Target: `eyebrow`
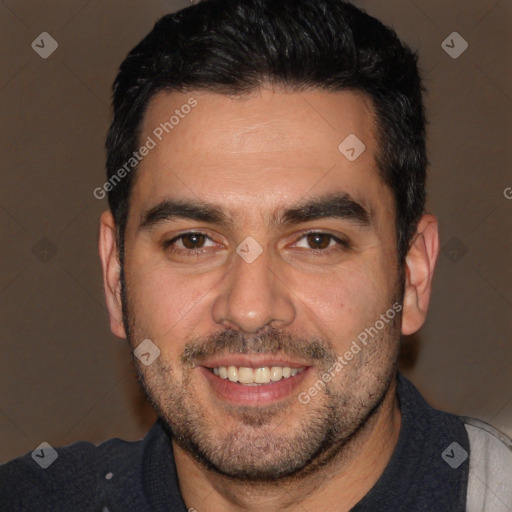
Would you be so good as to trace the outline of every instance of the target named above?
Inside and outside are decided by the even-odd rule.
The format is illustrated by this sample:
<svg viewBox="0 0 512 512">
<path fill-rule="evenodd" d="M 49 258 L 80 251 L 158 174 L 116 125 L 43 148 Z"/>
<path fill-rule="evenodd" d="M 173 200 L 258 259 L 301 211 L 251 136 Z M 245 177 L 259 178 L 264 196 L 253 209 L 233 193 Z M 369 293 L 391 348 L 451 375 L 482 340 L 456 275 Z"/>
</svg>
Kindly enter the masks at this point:
<svg viewBox="0 0 512 512">
<path fill-rule="evenodd" d="M 278 226 L 290 226 L 318 219 L 329 218 L 343 219 L 364 226 L 371 225 L 371 212 L 359 202 L 353 199 L 346 193 L 329 193 L 292 206 L 285 209 L 281 208 L 275 211 L 271 216 L 271 224 Z M 180 219 L 186 219 L 227 226 L 233 225 L 232 217 L 218 204 L 196 201 L 176 199 L 167 199 L 162 201 L 142 214 L 138 230 L 149 230 L 165 222 Z"/>
</svg>

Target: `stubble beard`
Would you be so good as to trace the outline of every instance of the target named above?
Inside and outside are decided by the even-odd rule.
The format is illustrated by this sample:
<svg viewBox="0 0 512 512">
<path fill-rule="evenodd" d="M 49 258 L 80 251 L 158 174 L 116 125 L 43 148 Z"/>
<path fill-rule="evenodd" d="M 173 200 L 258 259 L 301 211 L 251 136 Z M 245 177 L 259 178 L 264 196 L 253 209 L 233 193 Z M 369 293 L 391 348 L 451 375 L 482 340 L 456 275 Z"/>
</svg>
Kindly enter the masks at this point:
<svg viewBox="0 0 512 512">
<path fill-rule="evenodd" d="M 336 374 L 334 381 L 326 382 L 321 392 L 306 405 L 288 400 L 262 407 L 228 405 L 220 411 L 209 411 L 196 398 L 192 378 L 193 366 L 182 365 L 182 379 L 178 382 L 170 365 L 160 357 L 149 366 L 144 366 L 132 354 L 139 381 L 147 398 L 179 447 L 209 470 L 239 482 L 274 485 L 278 482 L 299 480 L 333 462 L 342 463 L 344 457 L 348 459 L 355 444 L 375 422 L 395 377 L 399 350 L 400 324 L 401 315 L 397 314 L 376 337 L 371 339 L 358 355 Z M 214 338 L 235 351 L 246 353 L 251 351 L 275 353 L 278 347 L 297 354 L 297 346 L 303 354 L 316 352 L 311 346 L 319 347 L 318 341 L 298 340 L 272 330 L 270 336 L 252 337 L 250 342 L 235 333 L 223 338 L 222 333 Z M 126 283 L 122 281 L 123 316 L 128 340 L 132 348 L 145 337 L 131 312 Z M 323 358 L 318 361 L 318 379 L 332 365 L 334 353 L 324 341 Z M 301 417 L 291 433 L 287 427 L 287 416 L 291 414 L 290 407 Z M 194 345 L 216 350 L 209 341 L 204 339 Z M 234 426 L 223 426 L 222 415 L 229 415 L 229 424 Z M 400 295 L 395 294 L 393 304 Z"/>
</svg>

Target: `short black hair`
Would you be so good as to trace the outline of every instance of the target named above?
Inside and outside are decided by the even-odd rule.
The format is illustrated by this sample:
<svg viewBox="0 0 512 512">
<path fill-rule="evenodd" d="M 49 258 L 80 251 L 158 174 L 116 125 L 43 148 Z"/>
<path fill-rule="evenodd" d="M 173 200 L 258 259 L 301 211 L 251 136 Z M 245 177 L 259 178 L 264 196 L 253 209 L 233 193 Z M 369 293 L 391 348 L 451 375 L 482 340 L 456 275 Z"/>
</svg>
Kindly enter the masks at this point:
<svg viewBox="0 0 512 512">
<path fill-rule="evenodd" d="M 382 181 L 391 189 L 395 200 L 398 261 L 403 263 L 425 205 L 425 184 L 427 160 L 425 144 L 425 118 L 422 97 L 423 89 L 417 65 L 417 55 L 399 39 L 395 32 L 353 5 L 340 0 L 204 0 L 158 20 L 153 29 L 128 55 L 121 65 L 113 86 L 113 120 L 106 139 L 107 159 L 107 178 L 111 179 L 138 148 L 141 124 L 150 99 L 159 91 L 186 91 L 201 90 L 230 95 L 248 94 L 268 84 L 280 86 L 293 92 L 315 89 L 330 91 L 358 91 L 366 94 L 371 98 L 376 116 L 378 151 L 376 161 Z M 116 222 L 117 240 L 121 263 L 124 258 L 124 237 L 135 170 L 120 180 L 108 193 L 109 206 Z"/>
</svg>

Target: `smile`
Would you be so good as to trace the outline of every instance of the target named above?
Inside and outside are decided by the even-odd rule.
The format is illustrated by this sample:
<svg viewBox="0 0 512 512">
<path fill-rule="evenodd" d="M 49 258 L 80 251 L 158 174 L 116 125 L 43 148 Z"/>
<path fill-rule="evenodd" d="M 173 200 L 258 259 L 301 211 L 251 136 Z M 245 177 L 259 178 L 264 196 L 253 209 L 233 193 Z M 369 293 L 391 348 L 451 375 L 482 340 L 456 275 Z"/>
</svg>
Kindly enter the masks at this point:
<svg viewBox="0 0 512 512">
<path fill-rule="evenodd" d="M 309 366 L 303 366 L 297 367 L 272 365 L 266 366 L 241 366 L 216 364 L 210 367 L 198 366 L 197 370 L 202 374 L 213 393 L 220 399 L 238 405 L 266 405 L 285 398 L 290 398 L 298 392 L 307 376 L 315 367 Z"/>
<path fill-rule="evenodd" d="M 222 379 L 228 380 L 231 382 L 249 386 L 259 386 L 280 381 L 292 377 L 305 370 L 305 367 L 297 368 L 293 368 L 286 366 L 268 366 L 255 368 L 240 366 L 217 366 L 219 367 L 209 368 L 209 370 Z"/>
</svg>

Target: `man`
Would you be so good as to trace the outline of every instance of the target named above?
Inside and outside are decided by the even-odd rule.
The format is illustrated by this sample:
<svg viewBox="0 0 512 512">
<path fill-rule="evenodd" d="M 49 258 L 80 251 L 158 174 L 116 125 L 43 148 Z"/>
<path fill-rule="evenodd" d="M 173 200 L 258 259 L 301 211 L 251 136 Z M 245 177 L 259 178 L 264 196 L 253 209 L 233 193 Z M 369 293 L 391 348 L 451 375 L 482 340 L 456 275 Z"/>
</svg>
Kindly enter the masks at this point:
<svg viewBox="0 0 512 512">
<path fill-rule="evenodd" d="M 391 30 L 349 4 L 336 0 L 209 0 L 163 18 L 124 61 L 114 84 L 114 118 L 107 139 L 108 182 L 94 193 L 108 192 L 110 210 L 102 214 L 99 246 L 112 333 L 130 342 L 140 381 L 160 419 L 142 441 L 129 443 L 114 439 L 97 446 L 81 442 L 57 450 L 58 459 L 44 471 L 28 455 L 1 467 L 1 510 L 174 511 L 451 511 L 512 511 L 512 453 L 507 439 L 489 426 L 432 409 L 396 368 L 401 336 L 416 332 L 425 321 L 439 244 L 436 217 L 425 213 L 425 124 L 416 58 Z"/>
</svg>

